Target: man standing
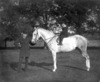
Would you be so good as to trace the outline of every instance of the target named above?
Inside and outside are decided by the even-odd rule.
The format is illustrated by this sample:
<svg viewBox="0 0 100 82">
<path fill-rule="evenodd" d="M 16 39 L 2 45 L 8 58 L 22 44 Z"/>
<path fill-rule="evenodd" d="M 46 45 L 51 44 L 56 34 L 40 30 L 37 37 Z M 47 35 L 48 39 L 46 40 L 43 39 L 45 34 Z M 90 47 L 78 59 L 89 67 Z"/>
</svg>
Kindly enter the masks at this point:
<svg viewBox="0 0 100 82">
<path fill-rule="evenodd" d="M 31 39 L 31 38 L 28 34 L 22 33 L 21 34 L 21 35 L 17 41 L 16 40 L 15 45 L 16 47 L 16 43 L 20 43 L 21 46 L 20 51 L 19 58 L 18 71 L 21 71 L 23 59 L 25 59 L 25 69 L 23 70 L 27 70 L 28 61 L 30 54 L 30 48 L 29 43 Z"/>
</svg>

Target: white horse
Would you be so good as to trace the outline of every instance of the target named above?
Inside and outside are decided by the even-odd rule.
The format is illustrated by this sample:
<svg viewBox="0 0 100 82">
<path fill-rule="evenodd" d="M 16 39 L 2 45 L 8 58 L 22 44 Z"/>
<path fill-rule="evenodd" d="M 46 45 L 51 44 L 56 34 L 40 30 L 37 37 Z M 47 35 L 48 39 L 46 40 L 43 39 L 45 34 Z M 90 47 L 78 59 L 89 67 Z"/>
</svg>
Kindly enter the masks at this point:
<svg viewBox="0 0 100 82">
<path fill-rule="evenodd" d="M 90 61 L 89 57 L 87 53 L 87 46 L 88 40 L 84 37 L 80 35 L 75 35 L 67 37 L 62 40 L 62 45 L 58 45 L 57 41 L 58 37 L 57 35 L 56 35 L 51 31 L 41 28 L 35 28 L 35 32 L 34 30 L 31 42 L 34 43 L 38 42 L 37 41 L 40 37 L 47 43 L 48 47 L 52 53 L 54 65 L 53 72 L 55 72 L 57 68 L 57 63 L 56 56 L 57 52 L 68 52 L 73 50 L 76 49 L 77 46 L 81 51 L 82 53 L 82 56 L 86 58 L 86 63 L 87 71 L 91 70 L 90 69 Z"/>
</svg>

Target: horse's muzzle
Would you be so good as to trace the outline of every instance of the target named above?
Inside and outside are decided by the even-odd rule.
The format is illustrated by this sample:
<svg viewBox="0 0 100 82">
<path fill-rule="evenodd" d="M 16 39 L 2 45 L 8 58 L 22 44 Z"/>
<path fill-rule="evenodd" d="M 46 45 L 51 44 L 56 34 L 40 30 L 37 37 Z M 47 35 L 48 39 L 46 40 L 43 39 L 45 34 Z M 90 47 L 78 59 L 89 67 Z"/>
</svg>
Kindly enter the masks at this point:
<svg viewBox="0 0 100 82">
<path fill-rule="evenodd" d="M 34 43 L 30 41 L 29 44 L 32 45 L 32 46 L 36 44 L 37 43 Z"/>
</svg>

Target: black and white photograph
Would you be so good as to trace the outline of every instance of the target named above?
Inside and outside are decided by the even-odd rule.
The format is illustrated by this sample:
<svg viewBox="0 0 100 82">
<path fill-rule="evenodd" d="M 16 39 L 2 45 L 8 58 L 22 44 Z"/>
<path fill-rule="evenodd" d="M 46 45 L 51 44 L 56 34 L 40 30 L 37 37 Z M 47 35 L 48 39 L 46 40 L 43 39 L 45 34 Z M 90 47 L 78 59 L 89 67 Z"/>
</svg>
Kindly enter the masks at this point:
<svg viewBox="0 0 100 82">
<path fill-rule="evenodd" d="M 100 0 L 0 0 L 0 82 L 100 82 Z"/>
</svg>

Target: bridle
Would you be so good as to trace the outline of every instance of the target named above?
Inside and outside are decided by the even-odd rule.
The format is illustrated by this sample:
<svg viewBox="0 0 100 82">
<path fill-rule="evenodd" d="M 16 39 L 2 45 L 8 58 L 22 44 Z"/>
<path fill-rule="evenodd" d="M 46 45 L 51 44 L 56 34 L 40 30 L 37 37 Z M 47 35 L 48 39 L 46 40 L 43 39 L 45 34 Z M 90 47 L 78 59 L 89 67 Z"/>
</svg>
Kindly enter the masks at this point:
<svg viewBox="0 0 100 82">
<path fill-rule="evenodd" d="M 47 43 L 48 44 L 56 35 L 53 36 L 54 36 L 46 39 L 44 38 L 45 41 L 49 40 Z M 38 29 L 36 34 L 36 38 L 37 38 L 38 35 Z M 42 36 L 43 37 L 43 35 Z M 36 41 L 36 39 L 35 40 Z M 49 40 L 50 39 L 50 40 Z"/>
<path fill-rule="evenodd" d="M 51 37 L 44 40 L 49 40 L 49 41 L 47 42 L 47 45 L 55 37 L 55 35 L 53 37 Z M 50 39 L 50 40 L 49 39 Z"/>
<path fill-rule="evenodd" d="M 34 35 L 36 35 L 35 39 L 35 43 L 37 41 L 38 31 L 37 29 L 37 33 Z"/>
</svg>

